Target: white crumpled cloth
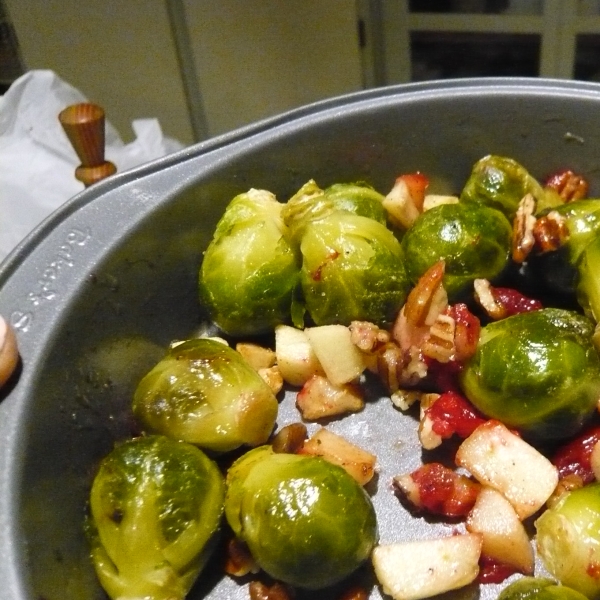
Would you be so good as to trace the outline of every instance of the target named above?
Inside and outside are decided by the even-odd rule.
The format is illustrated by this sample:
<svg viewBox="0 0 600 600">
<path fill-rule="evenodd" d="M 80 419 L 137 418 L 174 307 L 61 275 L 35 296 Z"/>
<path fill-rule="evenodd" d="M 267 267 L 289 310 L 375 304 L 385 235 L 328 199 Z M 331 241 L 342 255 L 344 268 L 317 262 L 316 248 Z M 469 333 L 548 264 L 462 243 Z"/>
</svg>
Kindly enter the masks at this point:
<svg viewBox="0 0 600 600">
<path fill-rule="evenodd" d="M 37 225 L 64 202 L 85 188 L 76 178 L 73 173 L 80 162 L 58 120 L 58 114 L 69 105 L 87 101 L 82 93 L 48 70 L 35 70 L 27 73 L 14 82 L 4 96 L 0 96 L 0 261 Z M 136 119 L 131 123 L 137 139 L 125 145 L 111 123 L 106 122 L 106 159 L 112 161 L 120 172 L 180 149 L 184 146 L 178 141 L 164 137 L 158 119 Z"/>
</svg>

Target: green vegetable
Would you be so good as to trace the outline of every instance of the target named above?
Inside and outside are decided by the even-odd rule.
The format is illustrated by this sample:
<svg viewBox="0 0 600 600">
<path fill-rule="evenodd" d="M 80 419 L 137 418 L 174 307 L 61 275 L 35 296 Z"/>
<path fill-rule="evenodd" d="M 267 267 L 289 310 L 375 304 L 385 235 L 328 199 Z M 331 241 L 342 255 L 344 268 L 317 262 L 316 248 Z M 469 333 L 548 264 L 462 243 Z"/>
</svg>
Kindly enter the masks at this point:
<svg viewBox="0 0 600 600">
<path fill-rule="evenodd" d="M 368 558 L 377 538 L 376 516 L 371 501 L 361 486 L 341 468 L 316 457 L 275 453 L 269 448 L 257 448 L 236 461 L 227 474 L 226 518 L 237 536 L 247 544 L 253 557 L 264 571 L 273 577 L 292 585 L 312 590 L 330 586 L 348 576 Z"/>
<path fill-rule="evenodd" d="M 536 522 L 538 552 L 550 573 L 564 584 L 580 592 L 592 600 L 598 600 L 600 596 L 600 483 L 596 482 L 565 494 L 553 508 L 547 510 Z"/>
<path fill-rule="evenodd" d="M 514 159 L 495 155 L 489 155 L 479 160 L 474 166 L 460 196 L 461 201 L 485 205 L 500 210 L 511 222 L 514 217 L 520 201 L 527 193 L 531 193 L 537 201 L 537 212 L 551 206 L 557 206 L 563 202 L 554 190 L 544 189 L 528 171 Z"/>
<path fill-rule="evenodd" d="M 597 323 L 600 321 L 600 234 L 598 234 L 586 247 L 583 251 L 577 267 L 578 279 L 576 290 L 578 302 L 586 314 Z"/>
<path fill-rule="evenodd" d="M 409 288 L 401 246 L 390 230 L 380 223 L 363 216 L 337 211 L 324 218 L 307 224 L 300 247 L 302 256 L 301 285 L 307 309 L 316 325 L 337 324 L 349 325 L 352 320 L 366 320 L 382 325 L 391 323 L 405 301 Z"/>
<path fill-rule="evenodd" d="M 287 229 L 281 218 L 281 205 L 270 192 L 252 189 L 246 193 L 237 196 L 232 200 L 218 224 L 213 239 L 205 252 L 199 275 L 200 302 L 206 307 L 212 320 L 225 332 L 233 336 L 250 335 L 269 332 L 278 324 L 289 321 L 294 292 L 298 283 L 298 268 L 296 256 L 289 242 Z"/>
<path fill-rule="evenodd" d="M 498 596 L 498 600 L 588 600 L 585 596 L 571 588 L 561 585 L 556 584 L 553 580 L 546 578 L 542 578 L 524 577 L 508 585 Z"/>
<path fill-rule="evenodd" d="M 564 244 L 556 250 L 539 255 L 532 254 L 528 260 L 528 271 L 535 277 L 541 280 L 549 290 L 572 296 L 576 286 L 578 262 L 587 245 L 595 239 L 600 234 L 600 199 L 584 199 L 570 202 L 551 209 L 565 219 L 565 225 L 568 232 L 568 237 Z M 542 216 L 546 215 L 550 210 L 546 210 Z"/>
<path fill-rule="evenodd" d="M 182 600 L 190 589 L 209 558 L 222 515 L 225 489 L 223 479 L 215 463 L 196 447 L 160 436 L 151 436 L 130 440 L 116 447 L 101 463 L 91 489 L 89 533 L 92 559 L 101 585 L 112 599 L 151 598 L 155 600 Z"/>
<path fill-rule="evenodd" d="M 335 184 L 323 191 L 314 180 L 310 180 L 285 204 L 282 210 L 282 218 L 290 231 L 291 237 L 295 244 L 300 243 L 306 227 L 310 222 L 327 216 L 336 211 L 342 211 L 373 219 L 384 225 L 386 224 L 386 212 L 383 206 L 384 196 L 368 186 L 356 184 Z"/>
<path fill-rule="evenodd" d="M 595 410 L 600 393 L 600 360 L 592 342 L 593 324 L 585 317 L 574 312 L 558 309 L 546 309 L 520 314 L 489 324 L 482 329 L 476 353 L 466 365 L 461 375 L 461 386 L 468 399 L 484 414 L 537 439 L 559 439 L 569 437 L 578 431 Z"/>
<path fill-rule="evenodd" d="M 245 361 L 239 353 L 220 342 L 209 339 L 193 339 L 172 347 L 167 354 L 140 382 L 135 392 L 133 404 L 134 414 L 148 431 L 187 441 L 206 449 L 219 452 L 229 451 L 244 445 L 256 446 L 265 442 L 273 429 L 278 409 L 278 403 L 272 391 L 259 375 Z"/>
<path fill-rule="evenodd" d="M 441 260 L 445 261 L 444 285 L 451 299 L 455 299 L 463 293 L 471 288 L 474 280 L 478 278 L 494 279 L 502 273 L 509 261 L 512 232 L 511 226 L 501 212 L 482 205 L 469 205 L 462 203 L 440 205 L 421 214 L 410 229 L 405 233 L 402 242 L 408 274 L 412 282 L 416 283 L 429 267 Z"/>
</svg>

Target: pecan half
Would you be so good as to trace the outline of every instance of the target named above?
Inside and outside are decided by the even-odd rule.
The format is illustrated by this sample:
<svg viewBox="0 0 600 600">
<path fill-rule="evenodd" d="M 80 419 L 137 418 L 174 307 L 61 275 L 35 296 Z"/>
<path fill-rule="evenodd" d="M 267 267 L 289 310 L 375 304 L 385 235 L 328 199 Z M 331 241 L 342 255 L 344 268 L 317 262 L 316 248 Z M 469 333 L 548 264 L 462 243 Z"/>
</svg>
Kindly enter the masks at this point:
<svg viewBox="0 0 600 600">
<path fill-rule="evenodd" d="M 442 363 L 450 361 L 454 356 L 456 350 L 454 341 L 455 333 L 455 320 L 450 316 L 446 314 L 440 314 L 430 328 L 429 335 L 424 342 L 422 347 L 422 351 L 425 356 L 432 358 Z"/>
<path fill-rule="evenodd" d="M 565 202 L 569 202 L 587 197 L 589 189 L 589 185 L 586 179 L 582 176 L 568 169 L 558 172 L 547 179 L 545 186 L 551 188 L 557 191 L 560 196 Z"/>
<path fill-rule="evenodd" d="M 556 211 L 551 211 L 545 216 L 538 218 L 535 223 L 533 229 L 533 234 L 535 241 L 535 249 L 541 253 L 545 253 L 550 251 L 554 251 L 561 247 L 567 240 L 569 235 L 565 217 Z"/>
<path fill-rule="evenodd" d="M 520 264 L 524 262 L 534 246 L 535 240 L 533 233 L 536 220 L 534 216 L 536 205 L 536 201 L 532 194 L 526 194 L 520 202 L 513 222 L 512 257 L 515 262 Z"/>
</svg>

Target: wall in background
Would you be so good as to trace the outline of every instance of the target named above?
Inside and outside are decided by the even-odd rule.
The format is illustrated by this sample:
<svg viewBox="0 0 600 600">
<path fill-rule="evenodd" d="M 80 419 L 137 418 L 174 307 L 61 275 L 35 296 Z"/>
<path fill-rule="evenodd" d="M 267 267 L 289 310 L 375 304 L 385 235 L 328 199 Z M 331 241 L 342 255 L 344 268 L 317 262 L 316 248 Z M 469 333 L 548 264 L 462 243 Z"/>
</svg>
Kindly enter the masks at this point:
<svg viewBox="0 0 600 600">
<path fill-rule="evenodd" d="M 181 48 L 174 36 L 171 7 L 181 8 L 189 39 L 187 59 L 192 66 L 205 117 L 207 133 L 211 136 L 306 103 L 360 89 L 362 80 L 355 3 L 344 0 L 176 0 L 89 0 L 83 5 L 77 0 L 4 0 L 19 42 L 25 69 L 49 68 L 105 108 L 108 118 L 117 128 L 125 140 L 131 139 L 130 123 L 134 118 L 157 117 L 165 133 L 187 144 L 194 140 L 189 101 L 189 81 L 181 67 Z"/>
</svg>

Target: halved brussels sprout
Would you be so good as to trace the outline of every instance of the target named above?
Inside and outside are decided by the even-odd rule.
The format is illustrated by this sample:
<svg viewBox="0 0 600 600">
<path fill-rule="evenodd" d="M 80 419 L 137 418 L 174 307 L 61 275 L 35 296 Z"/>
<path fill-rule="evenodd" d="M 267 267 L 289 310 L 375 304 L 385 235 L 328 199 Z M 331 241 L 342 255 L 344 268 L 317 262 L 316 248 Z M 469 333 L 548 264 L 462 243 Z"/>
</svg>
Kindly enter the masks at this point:
<svg viewBox="0 0 600 600">
<path fill-rule="evenodd" d="M 200 302 L 206 307 L 212 320 L 225 332 L 233 336 L 250 335 L 272 331 L 275 325 L 289 321 L 294 292 L 298 283 L 298 266 L 296 256 L 290 245 L 287 230 L 281 218 L 281 205 L 269 191 L 251 189 L 246 193 L 238 195 L 232 200 L 218 224 L 212 241 L 205 252 L 199 275 Z"/>
<path fill-rule="evenodd" d="M 223 478 L 215 463 L 196 447 L 160 436 L 150 436 L 130 440 L 116 447 L 101 463 L 91 489 L 88 531 L 91 544 L 91 555 L 100 583 L 112 599 L 151 598 L 155 600 L 183 600 L 209 558 L 222 517 L 225 488 Z"/>
<path fill-rule="evenodd" d="M 573 589 L 563 585 L 559 585 L 553 580 L 546 578 L 542 578 L 524 577 L 508 585 L 498 596 L 498 600 L 587 600 L 586 596 Z"/>
<path fill-rule="evenodd" d="M 535 277 L 542 280 L 548 290 L 571 296 L 575 291 L 577 276 L 577 265 L 581 256 L 588 244 L 594 240 L 600 234 L 600 199 L 583 199 L 573 201 L 553 208 L 543 213 L 547 214 L 551 210 L 565 218 L 565 223 L 568 234 L 567 240 L 558 250 L 547 252 L 540 255 L 531 254 L 528 260 L 529 266 L 528 271 Z"/>
<path fill-rule="evenodd" d="M 594 412 L 600 395 L 600 359 L 592 343 L 593 325 L 589 319 L 577 313 L 560 309 L 544 309 L 512 316 L 489 324 L 482 328 L 476 353 L 465 366 L 460 378 L 462 389 L 470 401 L 484 414 L 537 439 L 559 439 L 568 437 L 577 432 Z"/>
<path fill-rule="evenodd" d="M 227 476 L 226 517 L 237 536 L 247 544 L 253 557 L 262 569 L 274 578 L 298 587 L 314 590 L 330 586 L 343 579 L 359 567 L 368 557 L 377 540 L 376 516 L 370 499 L 361 486 L 343 469 L 317 457 L 275 453 L 269 449 L 257 448 L 234 463 Z"/>
<path fill-rule="evenodd" d="M 485 205 L 500 210 L 511 222 L 514 217 L 520 201 L 527 193 L 531 193 L 537 201 L 537 212 L 551 206 L 556 206 L 562 203 L 560 196 L 553 190 L 543 188 L 535 178 L 531 176 L 527 170 L 514 159 L 495 155 L 488 155 L 476 162 L 460 196 L 461 201 Z"/>
<path fill-rule="evenodd" d="M 209 339 L 193 339 L 174 346 L 160 362 L 141 380 L 134 394 L 133 411 L 144 428 L 153 433 L 158 433 L 186 441 L 212 451 L 226 452 L 244 445 L 256 446 L 266 442 L 274 426 L 278 408 L 278 402 L 270 388 L 257 373 L 246 362 L 239 353 L 220 342 Z"/>
<path fill-rule="evenodd" d="M 455 299 L 472 286 L 473 281 L 478 278 L 494 279 L 503 272 L 509 261 L 512 233 L 511 225 L 500 211 L 481 205 L 470 205 L 462 203 L 440 205 L 421 214 L 410 229 L 405 234 L 402 241 L 407 271 L 412 282 L 416 284 L 420 277 L 433 265 L 441 260 L 445 261 L 444 285 L 451 301 Z"/>
<path fill-rule="evenodd" d="M 409 288 L 401 246 L 390 230 L 380 223 L 369 218 L 344 212 L 337 211 L 324 218 L 307 224 L 300 247 L 302 256 L 301 283 L 306 307 L 312 319 L 317 325 L 338 324 L 349 325 L 352 320 L 366 320 L 382 325 L 391 323 L 405 301 Z"/>
<path fill-rule="evenodd" d="M 367 185 L 338 183 L 323 190 L 311 179 L 285 204 L 282 210 L 282 218 L 290 231 L 291 237 L 295 244 L 300 243 L 306 227 L 311 221 L 326 217 L 337 210 L 373 219 L 384 225 L 386 224 L 386 212 L 383 206 L 384 196 Z"/>
<path fill-rule="evenodd" d="M 547 510 L 535 523 L 537 531 L 537 546 L 539 554 L 548 571 L 562 583 L 580 592 L 592 600 L 598 600 L 600 596 L 600 483 L 596 482 L 576 490 L 566 493 L 555 506 Z"/>
</svg>

